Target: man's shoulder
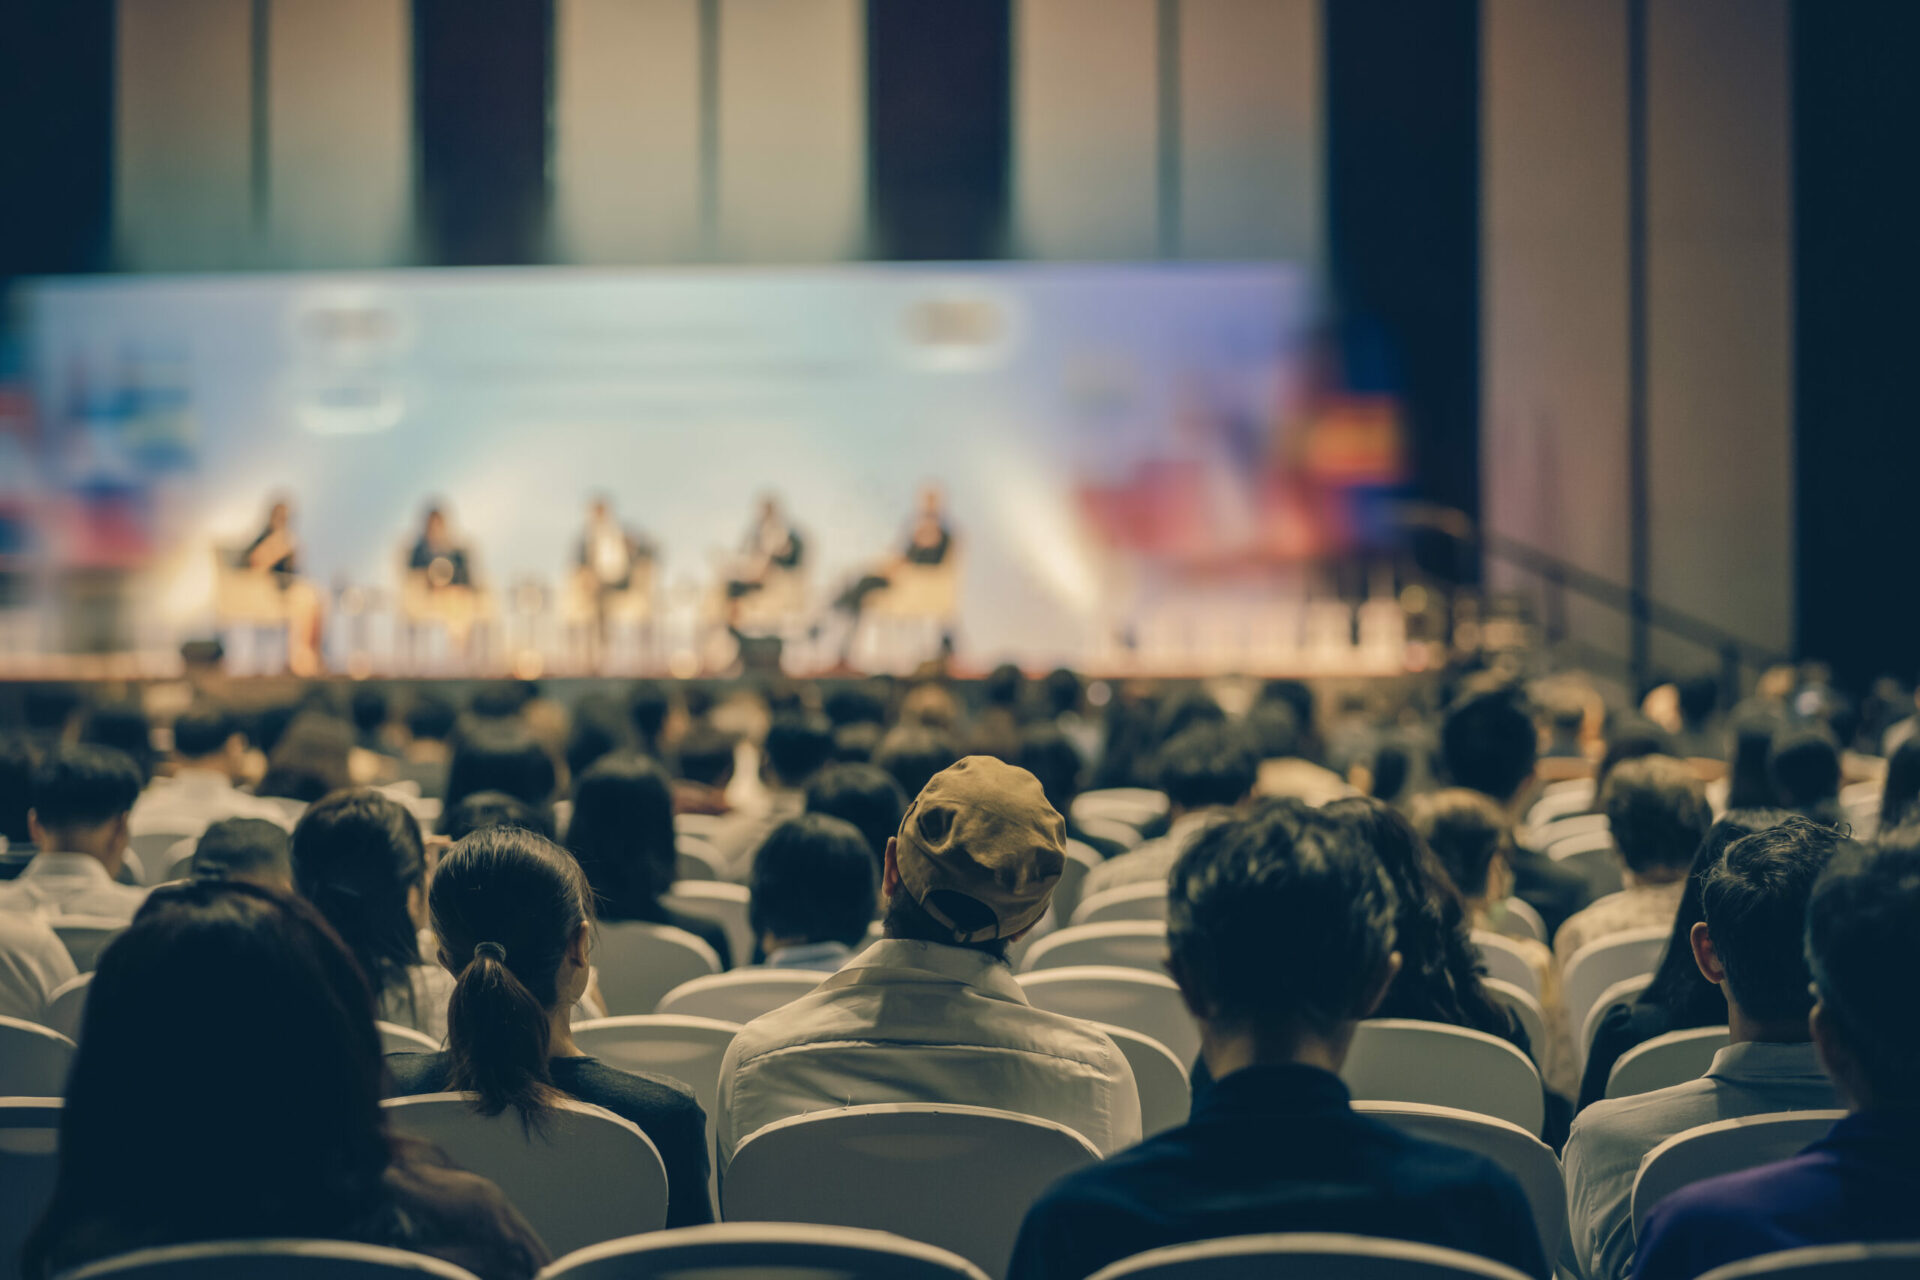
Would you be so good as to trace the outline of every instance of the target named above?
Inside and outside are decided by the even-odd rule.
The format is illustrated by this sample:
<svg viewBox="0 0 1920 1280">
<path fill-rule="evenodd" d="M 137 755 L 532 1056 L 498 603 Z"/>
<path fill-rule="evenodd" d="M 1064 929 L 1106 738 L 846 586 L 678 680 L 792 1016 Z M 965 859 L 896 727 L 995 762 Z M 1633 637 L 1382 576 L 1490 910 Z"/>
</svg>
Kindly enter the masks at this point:
<svg viewBox="0 0 1920 1280">
<path fill-rule="evenodd" d="M 1682 1130 L 1723 1118 L 1713 1105 L 1717 1092 L 1711 1080 L 1699 1078 L 1643 1093 L 1596 1101 L 1581 1111 L 1573 1122 L 1568 1143 L 1601 1143 L 1655 1135 L 1653 1143 Z"/>
</svg>

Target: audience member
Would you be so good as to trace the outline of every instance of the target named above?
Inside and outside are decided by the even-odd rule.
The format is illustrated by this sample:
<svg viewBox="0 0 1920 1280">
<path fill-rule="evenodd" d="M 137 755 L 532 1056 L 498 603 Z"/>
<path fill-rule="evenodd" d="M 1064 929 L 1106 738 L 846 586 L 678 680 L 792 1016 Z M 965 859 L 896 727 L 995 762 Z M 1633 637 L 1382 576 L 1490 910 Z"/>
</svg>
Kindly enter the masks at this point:
<svg viewBox="0 0 1920 1280">
<path fill-rule="evenodd" d="M 1805 951 L 1815 987 L 1810 1029 L 1817 1054 L 1850 1112 L 1826 1137 L 1790 1159 L 1693 1184 L 1660 1201 L 1643 1225 L 1634 1275 L 1637 1280 L 1688 1280 L 1725 1263 L 1764 1253 L 1828 1243 L 1904 1240 L 1914 1237 L 1914 1205 L 1920 1202 L 1920 1021 L 1905 1015 L 1912 1002 L 1912 974 L 1920 958 L 1920 845 L 1902 839 L 1872 852 L 1853 844 L 1841 845 L 1813 892 L 1807 915 Z"/>
<path fill-rule="evenodd" d="M 196 842 L 188 874 L 194 879 L 243 881 L 289 893 L 295 889 L 291 857 L 291 837 L 281 823 L 258 818 L 234 817 L 210 823 Z"/>
<path fill-rule="evenodd" d="M 867 842 L 876 871 L 883 863 L 886 843 L 896 834 L 907 807 L 907 799 L 891 776 L 877 766 L 864 763 L 833 763 L 820 770 L 808 784 L 805 794 L 806 813 L 832 816 L 852 824 Z"/>
<path fill-rule="evenodd" d="M 1283 802 L 1274 802 L 1205 830 L 1173 868 L 1169 905 L 1169 968 L 1201 1029 L 1203 1059 L 1216 1082 L 1197 1102 L 1188 1123 L 1061 1180 L 1028 1212 L 1009 1272 L 1011 1280 L 1078 1280 L 1112 1262 L 1155 1247 L 1219 1237 L 1276 1232 L 1343 1232 L 1408 1239 L 1484 1255 L 1540 1278 L 1550 1274 L 1524 1194 L 1511 1176 L 1481 1156 L 1416 1138 L 1352 1110 L 1339 1074 L 1358 1022 L 1372 1012 L 1396 977 L 1394 890 L 1357 826 Z"/>
<path fill-rule="evenodd" d="M 296 888 L 318 910 L 344 942 L 372 986 L 379 1019 L 422 1031 L 438 1041 L 445 1038 L 447 1000 L 454 982 L 441 968 L 423 963 L 417 932 L 426 924 L 425 880 L 428 871 L 421 832 L 411 813 L 399 803 L 373 790 L 338 791 L 310 805 L 294 829 L 291 848 Z"/>
<path fill-rule="evenodd" d="M 751 877 L 749 915 L 762 962 L 768 967 L 836 971 L 865 939 L 877 907 L 878 873 L 865 836 L 847 820 L 812 811 L 776 826 L 755 856 Z"/>
<path fill-rule="evenodd" d="M 513 720 L 481 720 L 460 728 L 452 753 L 444 799 L 447 805 L 456 804 L 470 794 L 482 791 L 502 791 L 539 810 L 550 809 L 559 779 L 554 758 L 525 728 Z"/>
<path fill-rule="evenodd" d="M 81 721 L 78 740 L 81 744 L 110 748 L 122 752 L 135 763 L 143 787 L 153 778 L 158 755 L 152 743 L 152 725 L 144 709 L 135 701 L 117 701 L 97 705 L 88 710 Z"/>
<path fill-rule="evenodd" d="M 1778 712 L 1761 707 L 1750 707 L 1735 718 L 1732 728 L 1732 745 L 1724 810 L 1773 808 L 1777 803 L 1775 790 L 1769 771 L 1774 739 L 1785 724 Z"/>
<path fill-rule="evenodd" d="M 697 936 L 714 949 L 724 969 L 734 962 L 724 929 L 714 921 L 675 910 L 660 900 L 676 879 L 678 858 L 670 784 L 663 770 L 649 758 L 630 752 L 605 756 L 576 781 L 566 843 L 578 861 L 595 895 L 597 916 L 606 921 L 633 921 L 674 926 Z"/>
<path fill-rule="evenodd" d="M 494 826 L 518 827 L 551 839 L 555 838 L 553 811 L 549 808 L 537 808 L 503 791 L 487 790 L 472 793 L 460 800 L 444 807 L 439 824 L 439 833 L 451 841 L 457 842 L 477 830 Z"/>
<path fill-rule="evenodd" d="M 1842 772 L 1839 748 L 1831 732 L 1820 726 L 1807 726 L 1782 732 L 1774 738 L 1767 766 L 1778 806 L 1824 824 L 1838 826 L 1846 820 L 1838 801 Z"/>
<path fill-rule="evenodd" d="M 1099 762 L 1102 740 L 1101 726 L 1087 715 L 1087 690 L 1081 676 L 1070 668 L 1061 667 L 1049 672 L 1040 683 L 1047 719 L 1073 744 L 1090 777 Z"/>
<path fill-rule="evenodd" d="M 1809 1040 L 1810 978 L 1802 945 L 1809 895 L 1842 838 L 1831 828 L 1796 818 L 1733 843 L 1706 876 L 1702 894 L 1704 919 L 1691 930 L 1691 951 L 1702 976 L 1724 993 L 1731 1040 L 1700 1079 L 1643 1094 L 1594 1102 L 1575 1122 L 1563 1156 L 1569 1207 L 1569 1248 L 1582 1276 L 1590 1280 L 1626 1280 L 1633 1262 L 1632 1188 L 1643 1158 L 1664 1139 L 1698 1125 L 1754 1114 L 1835 1107 L 1835 1094 Z"/>
<path fill-rule="evenodd" d="M 28 826 L 28 815 L 32 805 L 32 784 L 39 756 L 30 740 L 24 736 L 0 739 L 0 840 L 5 841 L 7 847 L 32 848 L 32 838 Z"/>
<path fill-rule="evenodd" d="M 577 777 L 602 757 L 627 747 L 632 736 L 628 720 L 617 703 L 608 695 L 591 693 L 584 696 L 574 705 L 564 753 L 565 763 L 569 777 Z M 649 748 L 643 753 L 653 755 Z"/>
<path fill-rule="evenodd" d="M 393 1096 L 471 1090 L 480 1113 L 494 1116 L 512 1107 L 528 1127 L 537 1128 L 558 1097 L 568 1097 L 606 1109 L 635 1123 L 652 1140 L 666 1164 L 669 1191 L 668 1228 L 711 1222 L 705 1117 L 688 1086 L 667 1076 L 618 1070 L 580 1052 L 571 1035 L 570 1012 L 588 989 L 592 926 L 591 891 L 576 861 L 551 841 L 522 829 L 497 826 L 483 829 L 451 848 L 434 870 L 428 904 L 439 964 L 457 979 L 449 1003 L 447 1047 L 442 1053 L 398 1053 L 388 1057 Z"/>
<path fill-rule="evenodd" d="M 129 921 L 147 895 L 143 890 L 119 883 L 129 843 L 129 813 L 141 790 L 141 775 L 135 763 L 120 750 L 92 745 L 68 745 L 49 748 L 35 770 L 28 823 L 32 844 L 39 850 L 14 881 L 0 886 L 0 908 L 41 909 L 54 916 L 84 916 Z"/>
<path fill-rule="evenodd" d="M 833 734 L 833 761 L 841 763 L 870 763 L 886 735 L 884 725 L 863 721 L 835 727 Z"/>
<path fill-rule="evenodd" d="M 1109 890 L 1132 884 L 1164 881 L 1176 860 L 1206 828 L 1230 816 L 1250 796 L 1260 763 L 1253 742 L 1243 730 L 1203 720 L 1169 738 L 1159 755 L 1159 786 L 1169 799 L 1171 824 L 1165 835 L 1148 841 L 1093 868 L 1082 883 L 1082 901 Z"/>
<path fill-rule="evenodd" d="M 727 789 L 735 773 L 736 747 L 734 739 L 705 723 L 696 723 L 680 738 L 675 751 L 676 776 L 672 784 L 675 815 L 695 814 L 706 816 L 718 816 L 728 813 Z"/>
<path fill-rule="evenodd" d="M 23 1273 L 38 1280 L 113 1254 L 154 1246 L 252 1238 L 333 1238 L 389 1246 L 441 1257 L 487 1280 L 529 1280 L 548 1257 L 539 1239 L 493 1184 L 448 1165 L 431 1147 L 390 1134 L 382 1108 L 380 1043 L 367 984 L 352 958 L 315 910 L 298 900 L 250 884 L 193 882 L 162 887 L 102 958 L 89 992 L 81 1044 L 67 1085 L 54 1193 L 24 1252 Z M 250 1043 L 271 1048 L 268 1058 L 235 1056 L 235 1011 L 244 1011 Z"/>
<path fill-rule="evenodd" d="M 705 831 L 728 870 L 730 879 L 743 882 L 750 872 L 752 856 L 774 826 L 805 811 L 805 786 L 833 757 L 832 728 L 823 715 L 796 712 L 777 714 L 770 724 L 762 750 L 761 781 L 766 792 L 761 803 L 751 808 L 737 808 Z"/>
<path fill-rule="evenodd" d="M 910 805 L 933 776 L 957 762 L 961 755 L 959 746 L 949 733 L 928 726 L 903 723 L 888 731 L 874 754 L 873 762 L 893 777 Z"/>
<path fill-rule="evenodd" d="M 243 773 L 247 741 L 232 718 L 218 707 L 200 706 L 178 716 L 173 725 L 172 777 L 154 780 L 135 803 L 130 816 L 130 829 L 135 835 L 157 834 L 197 836 L 213 822 L 232 817 L 257 818 L 286 825 L 285 810 L 273 801 L 241 791 L 236 785 Z"/>
<path fill-rule="evenodd" d="M 657 680 L 642 680 L 635 683 L 628 693 L 628 721 L 643 753 L 657 759 L 663 758 L 667 724 L 672 712 L 672 699 L 668 686 Z"/>
<path fill-rule="evenodd" d="M 742 1139 L 775 1120 L 825 1108 L 893 1102 L 939 1102 L 1000 1108 L 1064 1123 L 1108 1154 L 1137 1141 L 1141 1133 L 1137 1089 L 1126 1059 L 1107 1036 L 1081 1020 L 1032 1008 L 1006 962 L 1006 949 L 1044 916 L 1064 864 L 1064 827 L 1032 775 L 989 757 L 967 757 L 928 781 L 887 849 L 882 884 L 885 935 L 808 994 L 747 1024 L 727 1050 L 720 1083 L 716 1142 L 722 1173 Z"/>
<path fill-rule="evenodd" d="M 1601 898 L 1567 920 L 1554 935 L 1554 952 L 1562 967 L 1585 946 L 1624 931 L 1670 925 L 1685 889 L 1688 868 L 1713 819 L 1698 778 L 1685 763 L 1663 754 L 1628 758 L 1612 770 L 1598 798 L 1625 869 L 1623 890 Z"/>
<path fill-rule="evenodd" d="M 1047 799 L 1065 821 L 1067 837 L 1087 845 L 1103 858 L 1111 858 L 1127 850 L 1121 843 L 1086 831 L 1073 814 L 1073 803 L 1080 791 L 1080 780 L 1084 772 L 1082 756 L 1068 735 L 1054 724 L 1044 722 L 1027 726 L 1022 732 L 1018 751 L 1011 762 L 1035 775 L 1040 782 Z"/>
<path fill-rule="evenodd" d="M 993 756 L 1011 763 L 1020 747 L 1022 718 L 1021 713 L 1026 686 L 1026 676 L 1016 664 L 1004 663 L 992 669 L 980 683 L 979 690 L 984 703 L 974 721 L 969 742 L 969 753 Z"/>
<path fill-rule="evenodd" d="M 60 985 L 76 976 L 77 969 L 64 943 L 54 931 L 45 912 L 38 910 L 0 910 L 0 1015 L 43 1024 L 48 1012 L 49 998 Z"/>
<path fill-rule="evenodd" d="M 392 754 L 391 744 L 387 739 L 390 715 L 390 704 L 386 692 L 377 685 L 361 683 L 355 685 L 348 699 L 350 720 L 354 730 L 356 748 L 383 756 Z"/>
<path fill-rule="evenodd" d="M 458 717 L 452 704 L 436 694 L 423 691 L 412 700 L 403 719 L 405 733 L 399 759 L 392 768 L 398 780 L 415 782 L 424 798 L 444 797 L 451 754 L 448 741 Z"/>
<path fill-rule="evenodd" d="M 1920 739 L 1908 737 L 1894 750 L 1887 762 L 1877 826 L 1878 831 L 1889 831 L 1920 816 Z"/>
<path fill-rule="evenodd" d="M 352 729 L 346 722 L 319 710 L 301 710 L 290 720 L 268 752 L 267 770 L 254 791 L 261 796 L 273 796 L 308 804 L 352 784 L 350 761 L 353 744 Z"/>
<path fill-rule="evenodd" d="M 1304 756 L 1309 747 L 1291 703 L 1277 698 L 1258 702 L 1248 711 L 1246 726 L 1257 747 L 1260 760 L 1253 794 L 1263 798 L 1293 798 L 1315 805 L 1357 794 L 1341 775 Z"/>
</svg>

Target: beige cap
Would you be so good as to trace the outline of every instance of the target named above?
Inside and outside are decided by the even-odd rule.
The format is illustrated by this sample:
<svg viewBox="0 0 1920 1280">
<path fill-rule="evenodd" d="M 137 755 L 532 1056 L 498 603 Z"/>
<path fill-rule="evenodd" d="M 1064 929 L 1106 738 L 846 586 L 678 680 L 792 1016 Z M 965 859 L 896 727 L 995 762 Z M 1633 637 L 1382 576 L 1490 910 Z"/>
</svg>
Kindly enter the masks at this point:
<svg viewBox="0 0 1920 1280">
<path fill-rule="evenodd" d="M 1038 779 L 1031 773 L 989 756 L 968 756 L 932 777 L 907 811 L 898 834 L 896 857 L 904 888 L 935 920 L 953 931 L 957 942 L 976 942 L 1008 937 L 1034 924 L 1045 911 L 1064 867 L 1065 823 L 1046 798 Z"/>
</svg>

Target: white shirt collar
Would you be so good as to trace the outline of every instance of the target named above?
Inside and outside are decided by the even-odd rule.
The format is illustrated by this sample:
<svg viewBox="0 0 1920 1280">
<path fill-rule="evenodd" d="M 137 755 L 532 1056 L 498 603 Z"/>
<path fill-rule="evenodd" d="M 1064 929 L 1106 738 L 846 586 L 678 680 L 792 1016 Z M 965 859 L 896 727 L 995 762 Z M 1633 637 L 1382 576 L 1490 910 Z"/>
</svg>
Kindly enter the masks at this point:
<svg viewBox="0 0 1920 1280">
<path fill-rule="evenodd" d="M 891 976 L 945 979 L 991 997 L 1024 1005 L 1029 1003 L 1007 963 L 973 948 L 913 940 L 882 938 L 851 959 L 823 984 L 823 988 L 889 981 Z"/>
<path fill-rule="evenodd" d="M 1726 1045 L 1717 1052 L 1706 1076 L 1737 1081 L 1825 1075 L 1812 1042 L 1785 1043 L 1749 1041 Z"/>
<path fill-rule="evenodd" d="M 91 855 L 71 852 L 43 851 L 35 856 L 21 872 L 20 878 L 83 878 L 102 885 L 115 883 L 102 862 Z"/>
</svg>

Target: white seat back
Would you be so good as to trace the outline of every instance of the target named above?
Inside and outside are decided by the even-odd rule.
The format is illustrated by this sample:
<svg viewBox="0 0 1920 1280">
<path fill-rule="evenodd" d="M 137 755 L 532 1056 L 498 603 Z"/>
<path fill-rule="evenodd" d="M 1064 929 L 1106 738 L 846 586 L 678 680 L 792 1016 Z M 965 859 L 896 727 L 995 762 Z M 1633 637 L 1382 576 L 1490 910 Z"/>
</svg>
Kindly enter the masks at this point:
<svg viewBox="0 0 1920 1280">
<path fill-rule="evenodd" d="M 1165 883 L 1156 880 L 1122 886 L 1102 892 L 1081 901 L 1070 919 L 1070 924 L 1077 925 L 1116 921 L 1156 921 L 1164 924 L 1166 918 L 1168 889 Z"/>
<path fill-rule="evenodd" d="M 1643 1158 L 1633 1185 L 1631 1207 L 1636 1240 L 1652 1207 L 1672 1192 L 1703 1179 L 1739 1171 L 1792 1156 L 1827 1133 L 1834 1123 L 1847 1114 L 1839 1109 L 1765 1114 L 1716 1122 L 1683 1131 L 1663 1141 Z"/>
<path fill-rule="evenodd" d="M 610 1015 L 653 1013 L 662 996 L 688 980 L 720 972 L 720 959 L 708 944 L 692 934 L 671 926 L 632 921 L 601 922 L 593 953 L 605 1006 Z"/>
<path fill-rule="evenodd" d="M 1544 1122 L 1544 1100 L 1537 1070 L 1527 1056 L 1507 1041 L 1479 1031 L 1437 1023 L 1399 1019 L 1371 1019 L 1360 1023 L 1341 1074 L 1356 1100 L 1421 1103 L 1455 1108 L 1505 1120 L 1534 1135 L 1541 1133 Z"/>
<path fill-rule="evenodd" d="M 1135 1078 L 1141 1111 L 1143 1138 L 1186 1124 L 1191 1112 L 1192 1100 L 1188 1067 L 1159 1041 L 1134 1030 L 1109 1023 L 1098 1023 L 1099 1029 L 1110 1037 L 1126 1058 Z"/>
<path fill-rule="evenodd" d="M 1098 1152 L 1079 1133 L 1051 1121 L 985 1108 L 924 1104 L 882 1104 L 811 1113 L 778 1121 L 748 1136 L 732 1156 L 722 1187 L 723 1215 L 727 1220 L 805 1222 L 886 1230 L 954 1251 L 995 1277 L 1005 1275 L 1017 1230 L 1028 1208 L 1054 1180 L 1098 1160 Z"/>
<path fill-rule="evenodd" d="M 166 853 L 166 867 L 160 878 L 160 882 L 164 882 L 190 878 L 194 856 L 197 850 L 197 840 L 187 839 L 179 842 Z"/>
<path fill-rule="evenodd" d="M 1157 1249 L 1117 1262 L 1095 1273 L 1091 1280 L 1519 1280 L 1524 1274 L 1509 1266 L 1460 1251 L 1406 1241 L 1355 1235 L 1299 1233 L 1235 1236 Z"/>
<path fill-rule="evenodd" d="M 49 996 L 44 1024 L 73 1042 L 77 1045 L 93 974 L 85 971 L 61 984 Z"/>
<path fill-rule="evenodd" d="M 539 1280 L 639 1280 L 645 1276 L 682 1280 L 739 1280 L 743 1276 L 798 1280 L 984 1280 L 986 1274 L 958 1254 L 887 1232 L 803 1223 L 729 1222 L 661 1232 L 592 1246 L 559 1259 L 541 1272 Z"/>
<path fill-rule="evenodd" d="M 380 1036 L 382 1054 L 390 1053 L 437 1052 L 442 1048 L 432 1037 L 417 1029 L 385 1021 L 376 1021 L 376 1028 Z"/>
<path fill-rule="evenodd" d="M 1168 797 L 1162 792 L 1154 789 L 1133 787 L 1120 787 L 1085 791 L 1076 796 L 1070 806 L 1072 815 L 1076 823 L 1098 820 L 1122 822 L 1138 830 L 1168 815 L 1170 808 Z"/>
<path fill-rule="evenodd" d="M 345 1241 L 262 1239 L 165 1246 L 119 1255 L 64 1273 L 62 1280 L 325 1280 L 423 1280 L 477 1280 L 471 1272 L 441 1259 L 397 1249 Z"/>
<path fill-rule="evenodd" d="M 1909 1280 L 1920 1273 L 1920 1243 L 1826 1245 L 1787 1250 L 1724 1265 L 1703 1274 L 1699 1280 Z"/>
<path fill-rule="evenodd" d="M 718 1111 L 718 1086 L 723 1058 L 740 1026 L 735 1023 L 699 1017 L 660 1015 L 638 1015 L 590 1020 L 572 1025 L 573 1040 L 581 1051 L 621 1070 L 656 1073 L 676 1079 L 691 1087 L 705 1115 L 710 1170 L 716 1170 L 713 1147 Z"/>
<path fill-rule="evenodd" d="M 1512 939 L 1485 930 L 1474 930 L 1471 936 L 1471 940 L 1489 977 L 1518 987 L 1537 999 L 1541 996 L 1539 975 L 1527 957 L 1526 950 Z"/>
<path fill-rule="evenodd" d="M 1142 837 L 1138 828 L 1127 822 L 1106 818 L 1089 817 L 1084 819 L 1076 818 L 1076 829 L 1088 837 L 1112 842 L 1119 845 L 1125 851 L 1129 851 L 1142 843 Z"/>
<path fill-rule="evenodd" d="M 726 933 L 733 966 L 751 965 L 756 939 L 749 918 L 750 891 L 743 885 L 723 882 L 715 879 L 676 881 L 662 898 L 663 904 L 686 914 L 717 923 Z"/>
<path fill-rule="evenodd" d="M 62 1096 L 75 1045 L 69 1038 L 45 1026 L 8 1016 L 0 1016 L 0 1097 L 55 1098 Z"/>
<path fill-rule="evenodd" d="M 1552 861 L 1577 872 L 1586 879 L 1590 893 L 1609 894 L 1620 890 L 1624 883 L 1622 862 L 1615 848 L 1610 829 L 1605 827 L 1569 835 L 1551 836 L 1544 852 Z"/>
<path fill-rule="evenodd" d="M 195 834 L 190 832 L 151 832 L 131 836 L 129 840 L 130 851 L 137 856 L 140 869 L 139 883 L 149 886 L 163 882 L 172 863 L 175 848 L 181 841 L 195 841 Z"/>
<path fill-rule="evenodd" d="M 1536 998 L 1521 988 L 1500 980 L 1490 978 L 1482 981 L 1486 990 L 1513 1010 L 1527 1036 L 1536 1064 L 1546 1051 L 1550 1032 L 1544 1008 Z"/>
<path fill-rule="evenodd" d="M 54 917 L 51 922 L 54 930 L 66 947 L 78 971 L 87 972 L 96 968 L 99 957 L 112 940 L 127 928 L 128 921 L 113 918 L 67 915 Z"/>
<path fill-rule="evenodd" d="M 1051 904 L 1051 919 L 1056 929 L 1065 927 L 1071 920 L 1074 912 L 1080 901 L 1082 888 L 1087 874 L 1104 860 L 1093 848 L 1078 840 L 1068 839 L 1064 845 L 1065 856 L 1060 880 L 1056 883 Z"/>
<path fill-rule="evenodd" d="M 1551 939 L 1543 917 L 1531 904 L 1518 897 L 1507 897 L 1496 908 L 1509 920 L 1522 927 L 1528 936 L 1544 944 L 1549 944 Z"/>
<path fill-rule="evenodd" d="M 58 1170 L 58 1143 L 62 1100 L 57 1097 L 0 1096 L 0 1277 L 17 1277 L 21 1249 L 51 1198 Z"/>
<path fill-rule="evenodd" d="M 1354 1103 L 1354 1109 L 1414 1136 L 1482 1154 L 1514 1176 L 1527 1196 L 1546 1258 L 1557 1257 L 1565 1233 L 1567 1201 L 1561 1166 L 1552 1149 L 1531 1133 L 1502 1120 L 1452 1108 L 1403 1103 L 1362 1101 Z"/>
<path fill-rule="evenodd" d="M 676 881 L 719 881 L 724 879 L 724 861 L 710 841 L 703 836 L 681 831 L 676 837 L 677 860 L 676 867 Z"/>
<path fill-rule="evenodd" d="M 1021 962 L 1021 970 L 1030 972 L 1048 968 L 1088 965 L 1121 966 L 1157 973 L 1164 971 L 1167 949 L 1165 920 L 1120 920 L 1073 926 L 1042 938 L 1027 951 Z"/>
<path fill-rule="evenodd" d="M 1605 1097 L 1614 1098 L 1649 1092 L 1700 1078 L 1707 1072 L 1715 1055 L 1729 1044 L 1730 1030 L 1725 1025 L 1675 1031 L 1651 1039 L 1627 1051 L 1614 1064 L 1607 1080 Z"/>
<path fill-rule="evenodd" d="M 828 975 L 814 970 L 749 968 L 691 979 L 668 992 L 657 1002 L 657 1014 L 700 1018 L 743 1024 L 784 1005 L 815 989 Z"/>
<path fill-rule="evenodd" d="M 1018 979 L 1031 1004 L 1056 1013 L 1126 1027 L 1164 1045 L 1183 1065 L 1193 1062 L 1199 1054 L 1199 1031 L 1172 979 L 1164 974 L 1126 967 L 1088 965 L 1044 970 L 1019 975 Z"/>
<path fill-rule="evenodd" d="M 569 1099 L 558 1101 L 541 1129 L 529 1133 L 513 1108 L 491 1117 L 479 1114 L 472 1105 L 476 1094 L 442 1093 L 390 1099 L 384 1103 L 394 1130 L 434 1143 L 459 1167 L 493 1180 L 557 1255 L 620 1236 L 656 1230 L 665 1224 L 668 1202 L 667 1174 L 657 1148 L 636 1125 L 603 1109 Z"/>
<path fill-rule="evenodd" d="M 1652 974 L 1643 974 L 1614 984 L 1606 989 L 1592 1005 L 1576 1032 L 1574 1046 L 1577 1061 L 1583 1064 L 1608 1010 L 1617 1004 L 1633 1004 L 1651 986 Z"/>
<path fill-rule="evenodd" d="M 1570 1030 L 1578 1036 L 1583 1031 L 1588 1014 L 1614 984 L 1630 979 L 1652 975 L 1658 965 L 1672 929 L 1663 926 L 1622 932 L 1600 939 L 1582 948 L 1567 960 L 1562 983 L 1562 1001 Z M 1576 1047 L 1584 1054 L 1585 1038 L 1576 1039 Z"/>
</svg>

